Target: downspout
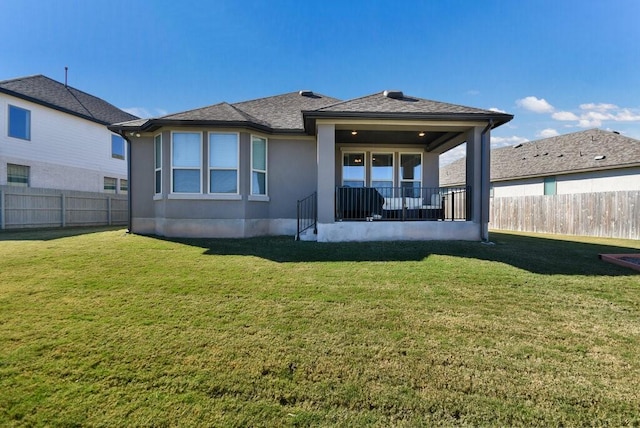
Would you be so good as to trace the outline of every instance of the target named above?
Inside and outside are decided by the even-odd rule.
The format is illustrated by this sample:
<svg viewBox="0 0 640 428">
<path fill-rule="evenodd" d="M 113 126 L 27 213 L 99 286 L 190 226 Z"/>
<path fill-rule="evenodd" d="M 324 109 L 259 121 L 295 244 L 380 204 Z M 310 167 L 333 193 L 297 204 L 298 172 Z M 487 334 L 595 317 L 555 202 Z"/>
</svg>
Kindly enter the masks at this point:
<svg viewBox="0 0 640 428">
<path fill-rule="evenodd" d="M 481 225 L 482 229 L 481 234 L 481 238 L 482 242 L 487 243 L 489 242 L 488 222 L 489 222 L 489 207 L 484 205 L 488 203 L 489 197 L 488 192 L 484 184 L 488 179 L 490 183 L 490 160 L 488 163 L 488 168 L 485 168 L 485 160 L 487 157 L 488 144 L 486 144 L 486 134 L 493 127 L 494 123 L 493 119 L 490 119 L 486 127 L 481 131 L 481 183 L 480 187 L 481 215 Z"/>
<path fill-rule="evenodd" d="M 131 157 L 131 140 L 127 137 L 125 132 L 121 130 L 120 134 L 127 143 L 127 180 L 128 186 L 127 193 L 128 215 L 127 221 L 128 233 L 132 233 L 132 190 L 133 184 L 131 178 L 131 164 L 132 166 Z"/>
</svg>

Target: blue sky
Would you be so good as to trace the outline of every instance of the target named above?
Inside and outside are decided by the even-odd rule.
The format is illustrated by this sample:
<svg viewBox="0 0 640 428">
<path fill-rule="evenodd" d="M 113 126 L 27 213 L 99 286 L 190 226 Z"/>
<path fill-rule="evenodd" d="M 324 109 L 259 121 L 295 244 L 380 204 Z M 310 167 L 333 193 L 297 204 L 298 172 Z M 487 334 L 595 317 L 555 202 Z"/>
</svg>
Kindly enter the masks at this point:
<svg viewBox="0 0 640 428">
<path fill-rule="evenodd" d="M 568 0 L 442 1 L 278 0 L 261 1 L 75 0 L 0 0 L 0 80 L 40 73 L 63 82 L 65 65 L 69 67 L 69 85 L 103 98 L 121 108 L 143 116 L 157 116 L 225 101 L 233 102 L 307 89 L 346 100 L 388 89 L 399 89 L 412 96 L 514 113 L 515 120 L 491 133 L 494 147 L 597 127 L 616 131 L 640 140 L 640 0 Z"/>
</svg>

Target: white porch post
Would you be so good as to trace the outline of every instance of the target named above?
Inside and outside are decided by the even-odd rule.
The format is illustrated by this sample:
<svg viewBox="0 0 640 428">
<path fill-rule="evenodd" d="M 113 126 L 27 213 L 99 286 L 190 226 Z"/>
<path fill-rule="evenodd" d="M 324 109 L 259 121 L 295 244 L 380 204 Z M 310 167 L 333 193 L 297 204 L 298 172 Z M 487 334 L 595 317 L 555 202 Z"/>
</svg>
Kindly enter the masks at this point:
<svg viewBox="0 0 640 428">
<path fill-rule="evenodd" d="M 319 124 L 317 134 L 317 189 L 319 234 L 318 239 L 320 240 L 322 224 L 335 223 L 335 125 L 331 124 Z"/>
</svg>

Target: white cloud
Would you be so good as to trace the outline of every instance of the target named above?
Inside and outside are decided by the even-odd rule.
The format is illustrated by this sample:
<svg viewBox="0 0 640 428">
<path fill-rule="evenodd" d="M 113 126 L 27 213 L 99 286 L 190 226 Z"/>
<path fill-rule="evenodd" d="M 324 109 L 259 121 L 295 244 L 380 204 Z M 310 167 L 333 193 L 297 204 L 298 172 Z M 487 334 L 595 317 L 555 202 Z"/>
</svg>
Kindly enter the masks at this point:
<svg viewBox="0 0 640 428">
<path fill-rule="evenodd" d="M 522 137 L 517 136 L 505 137 L 495 137 L 491 136 L 491 148 L 497 148 L 524 143 L 529 141 L 529 139 Z"/>
<path fill-rule="evenodd" d="M 580 110 L 576 112 L 566 111 L 561 111 L 553 113 L 551 117 L 555 120 L 562 121 L 576 122 L 571 126 L 583 128 L 587 128 L 602 127 L 603 123 L 608 122 L 640 122 L 640 110 L 625 108 L 621 108 L 614 104 L 608 103 L 585 103 L 578 106 Z"/>
<path fill-rule="evenodd" d="M 475 96 L 480 94 L 480 91 L 475 89 L 472 89 L 467 91 L 467 95 L 470 95 Z"/>
<path fill-rule="evenodd" d="M 571 112 L 567 111 L 559 111 L 561 112 L 556 112 L 552 114 L 552 118 L 556 120 L 563 121 L 576 121 L 580 119 L 578 116 Z"/>
<path fill-rule="evenodd" d="M 554 129 L 550 128 L 545 128 L 547 129 L 544 129 L 537 134 L 538 137 L 544 138 L 548 138 L 553 137 L 559 135 L 558 131 Z"/>
<path fill-rule="evenodd" d="M 578 121 L 577 126 L 581 128 L 594 128 L 599 127 L 603 124 L 600 120 L 594 119 L 592 120 L 588 119 L 582 119 Z"/>
<path fill-rule="evenodd" d="M 623 109 L 620 111 L 615 115 L 613 120 L 618 121 L 640 121 L 640 112 L 636 112 L 636 113 L 633 112 L 629 109 Z"/>
<path fill-rule="evenodd" d="M 122 110 L 129 113 L 142 118 L 147 118 L 158 117 L 163 116 L 169 114 L 166 110 L 158 108 L 148 109 L 144 107 L 130 107 L 128 108 L 123 108 Z"/>
<path fill-rule="evenodd" d="M 466 156 L 466 142 L 446 152 L 439 157 L 439 165 L 442 167 Z M 491 136 L 491 148 L 493 149 L 528 142 L 527 138 L 515 136 L 507 137 L 497 137 Z"/>
<path fill-rule="evenodd" d="M 499 113 L 507 113 L 506 111 L 499 109 L 495 107 L 488 108 L 490 109 L 488 110 L 493 111 Z"/>
<path fill-rule="evenodd" d="M 451 163 L 466 156 L 466 143 L 451 149 L 439 156 L 439 162 L 440 168 Z"/>
<path fill-rule="evenodd" d="M 601 103 L 598 104 L 594 103 L 585 103 L 587 104 L 582 104 L 578 107 L 583 110 L 589 110 L 604 111 L 609 110 L 616 109 L 619 107 L 613 104 Z"/>
<path fill-rule="evenodd" d="M 537 113 L 550 113 L 554 111 L 554 107 L 550 104 L 544 99 L 539 99 L 534 96 L 529 96 L 522 99 L 517 100 L 516 103 L 518 106 L 530 111 Z"/>
</svg>

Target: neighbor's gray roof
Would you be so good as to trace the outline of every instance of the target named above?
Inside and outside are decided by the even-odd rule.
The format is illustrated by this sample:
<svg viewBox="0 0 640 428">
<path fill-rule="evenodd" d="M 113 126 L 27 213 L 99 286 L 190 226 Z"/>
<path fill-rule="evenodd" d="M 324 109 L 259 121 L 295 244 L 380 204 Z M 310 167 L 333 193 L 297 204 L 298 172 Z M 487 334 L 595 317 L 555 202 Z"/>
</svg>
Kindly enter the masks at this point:
<svg viewBox="0 0 640 428">
<path fill-rule="evenodd" d="M 599 129 L 592 129 L 496 149 L 491 150 L 491 181 L 503 181 L 516 179 L 573 173 L 584 171 L 611 169 L 640 166 L 640 140 L 626 137 L 615 132 L 604 131 Z M 440 169 L 440 185 L 445 186 L 465 183 L 465 171 L 466 159 L 462 158 Z M 595 158 L 604 155 L 603 159 Z"/>
<path fill-rule="evenodd" d="M 514 116 L 508 114 L 405 96 L 398 98 L 392 98 L 379 93 L 348 101 L 344 101 L 307 91 L 300 91 L 232 104 L 224 103 L 151 119 L 142 124 L 135 122 L 115 124 L 112 128 L 126 130 L 137 128 L 144 131 L 152 131 L 162 126 L 175 125 L 206 125 L 247 126 L 267 131 L 304 132 L 314 133 L 315 129 L 314 123 L 315 119 L 326 117 L 357 117 L 394 118 L 414 118 L 425 119 L 430 118 L 494 120 L 494 127 L 507 122 Z"/>
<path fill-rule="evenodd" d="M 137 119 L 134 115 L 127 113 L 99 98 L 41 75 L 30 76 L 0 81 L 0 92 L 70 114 L 105 125 Z"/>
</svg>

